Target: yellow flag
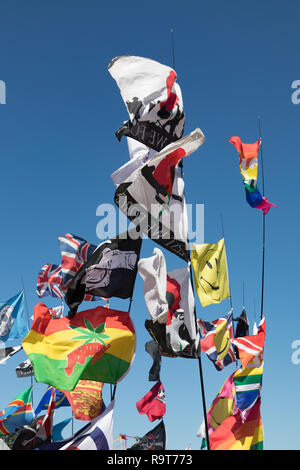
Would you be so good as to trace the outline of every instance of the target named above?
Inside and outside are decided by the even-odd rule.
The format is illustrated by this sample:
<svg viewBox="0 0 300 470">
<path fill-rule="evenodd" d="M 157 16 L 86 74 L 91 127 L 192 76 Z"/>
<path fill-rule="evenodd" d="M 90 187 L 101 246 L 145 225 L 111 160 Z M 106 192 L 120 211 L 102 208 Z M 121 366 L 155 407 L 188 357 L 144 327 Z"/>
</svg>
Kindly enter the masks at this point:
<svg viewBox="0 0 300 470">
<path fill-rule="evenodd" d="M 200 301 L 202 306 L 207 306 L 215 303 L 219 303 L 230 296 L 227 267 L 224 237 L 216 244 L 192 244 L 192 264 L 196 289 Z"/>
</svg>

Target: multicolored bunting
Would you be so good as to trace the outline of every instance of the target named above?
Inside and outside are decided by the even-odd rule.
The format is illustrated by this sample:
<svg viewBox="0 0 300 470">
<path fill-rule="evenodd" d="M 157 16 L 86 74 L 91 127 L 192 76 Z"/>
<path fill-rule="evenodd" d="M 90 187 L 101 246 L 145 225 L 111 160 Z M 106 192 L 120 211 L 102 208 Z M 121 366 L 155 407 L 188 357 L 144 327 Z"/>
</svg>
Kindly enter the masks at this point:
<svg viewBox="0 0 300 470">
<path fill-rule="evenodd" d="M 261 209 L 266 215 L 272 206 L 276 208 L 276 205 L 270 203 L 266 197 L 262 196 L 257 187 L 257 177 L 258 155 L 261 139 L 252 144 L 243 143 L 239 136 L 234 136 L 229 139 L 229 142 L 233 144 L 239 154 L 239 161 L 240 171 L 242 175 L 246 194 L 246 199 L 249 205 L 254 208 Z"/>
<path fill-rule="evenodd" d="M 115 194 L 115 202 L 122 212 L 138 227 L 140 232 L 146 234 L 154 241 L 186 261 L 189 260 L 188 240 L 184 238 L 186 234 L 185 226 L 186 222 L 182 204 L 176 205 L 172 211 L 170 206 L 176 198 L 174 186 L 175 176 L 180 160 L 197 150 L 204 143 L 204 136 L 200 128 L 168 146 L 158 153 L 148 162 L 132 174 L 127 181 L 119 185 Z"/>
<path fill-rule="evenodd" d="M 164 450 L 166 447 L 166 434 L 165 425 L 162 419 L 157 426 L 147 433 L 134 444 L 129 450 Z"/>
<path fill-rule="evenodd" d="M 248 365 L 254 367 L 260 367 L 263 359 L 264 346 L 265 340 L 265 318 L 263 317 L 260 322 L 258 329 L 257 335 L 246 336 L 238 338 L 233 338 L 232 343 L 237 347 L 239 354 L 239 358 L 244 369 Z"/>
<path fill-rule="evenodd" d="M 230 296 L 227 266 L 225 244 L 224 237 L 217 244 L 193 244 L 192 247 L 191 260 L 194 274 L 195 286 L 198 296 L 202 306 L 207 306 L 212 304 L 219 303 Z"/>
<path fill-rule="evenodd" d="M 63 441 L 47 443 L 40 446 L 37 450 L 113 450 L 113 421 L 114 399 L 107 408 L 102 413 L 81 429 L 72 437 Z"/>
<path fill-rule="evenodd" d="M 35 411 L 35 415 L 38 416 L 42 410 L 47 410 L 49 406 L 51 397 L 52 396 L 53 388 L 52 386 L 49 386 L 41 399 Z M 62 391 L 56 389 L 55 393 L 55 397 L 56 409 L 60 408 L 61 407 L 70 406 L 70 404 L 66 396 Z"/>
<path fill-rule="evenodd" d="M 0 412 L 0 435 L 6 435 L 15 433 L 18 428 L 24 425 L 32 422 L 35 417 L 32 406 L 32 386 L 31 386 L 19 394 L 14 400 L 9 403 L 5 409 Z"/>
<path fill-rule="evenodd" d="M 39 302 L 34 309 L 34 318 L 31 331 L 23 341 L 23 348 L 33 365 L 36 381 L 49 384 L 58 389 L 66 391 L 73 390 L 80 379 L 92 380 L 115 384 L 121 380 L 128 371 L 134 358 L 135 348 L 135 330 L 128 313 L 103 307 L 99 307 L 86 311 L 78 312 L 74 318 L 63 317 L 58 319 L 51 319 L 48 307 Z"/>
<path fill-rule="evenodd" d="M 157 151 L 161 151 L 166 146 L 182 137 L 184 129 L 185 115 L 184 117 L 182 96 L 180 88 L 176 81 L 177 76 L 174 70 L 151 59 L 134 56 L 125 56 L 112 59 L 108 67 L 108 71 L 115 80 L 120 90 L 121 95 L 127 108 L 130 118 L 115 134 L 120 141 L 122 136 L 128 136 L 141 142 Z"/>
<path fill-rule="evenodd" d="M 72 318 L 75 314 L 81 302 L 83 301 L 86 294 L 108 298 L 112 297 L 125 298 L 131 298 L 132 296 L 137 270 L 137 263 L 139 259 L 142 241 L 141 237 L 136 238 L 136 229 L 131 229 L 110 240 L 108 240 L 100 244 L 75 275 L 70 283 L 65 297 L 65 301 L 70 309 L 69 317 Z"/>
<path fill-rule="evenodd" d="M 139 414 L 146 414 L 148 418 L 151 422 L 155 421 L 157 419 L 161 419 L 165 415 L 166 411 L 166 406 L 165 391 L 161 381 L 158 381 L 144 397 L 136 403 L 137 411 L 138 409 Z"/>
<path fill-rule="evenodd" d="M 197 320 L 199 328 L 201 347 L 201 351 L 206 353 L 208 357 L 214 364 L 217 370 L 222 370 L 226 366 L 237 360 L 232 345 L 233 339 L 232 316 L 232 309 L 228 314 L 216 320 L 210 322 L 199 319 Z"/>
<path fill-rule="evenodd" d="M 263 429 L 260 411 L 260 399 L 255 404 L 244 422 L 243 422 L 239 413 L 225 419 L 210 436 L 210 450 L 263 450 Z"/>
<path fill-rule="evenodd" d="M 75 419 L 90 421 L 99 415 L 104 411 L 105 407 L 102 396 L 103 382 L 99 382 L 88 380 L 80 380 L 74 389 L 74 390 L 64 392 L 72 408 Z"/>
<path fill-rule="evenodd" d="M 3 342 L 9 341 L 18 338 L 23 338 L 28 332 L 28 327 L 27 320 L 24 303 L 24 294 L 22 290 L 20 293 L 9 299 L 3 302 L 0 302 L 0 340 Z"/>
</svg>

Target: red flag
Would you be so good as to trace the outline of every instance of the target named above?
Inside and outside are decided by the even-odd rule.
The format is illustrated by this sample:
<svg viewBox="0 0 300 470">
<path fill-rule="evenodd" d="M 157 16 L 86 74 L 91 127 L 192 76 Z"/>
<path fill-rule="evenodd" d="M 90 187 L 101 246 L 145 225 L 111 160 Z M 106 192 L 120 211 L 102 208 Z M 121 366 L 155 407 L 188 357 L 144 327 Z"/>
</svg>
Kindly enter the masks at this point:
<svg viewBox="0 0 300 470">
<path fill-rule="evenodd" d="M 166 411 L 165 394 L 164 388 L 161 382 L 159 380 L 146 395 L 139 401 L 136 404 L 137 409 L 140 414 L 147 414 L 148 418 L 152 422 L 157 419 L 161 419 L 164 415 Z"/>
</svg>

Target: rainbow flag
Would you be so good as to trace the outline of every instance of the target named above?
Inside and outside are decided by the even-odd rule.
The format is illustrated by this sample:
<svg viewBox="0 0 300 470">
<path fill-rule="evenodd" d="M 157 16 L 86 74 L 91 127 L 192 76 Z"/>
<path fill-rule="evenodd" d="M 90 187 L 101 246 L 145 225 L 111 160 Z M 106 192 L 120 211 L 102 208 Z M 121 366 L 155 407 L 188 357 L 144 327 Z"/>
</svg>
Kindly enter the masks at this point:
<svg viewBox="0 0 300 470">
<path fill-rule="evenodd" d="M 23 347 L 33 366 L 36 381 L 46 383 L 60 390 L 73 390 L 80 379 L 114 384 L 120 381 L 128 371 L 134 358 L 136 340 L 134 327 L 128 312 L 114 310 L 103 307 L 99 307 L 86 311 L 78 312 L 74 318 L 62 317 L 58 319 L 51 319 L 49 308 L 40 301 L 34 309 L 32 329 L 22 343 Z"/>
<path fill-rule="evenodd" d="M 242 418 L 239 413 L 229 417 L 223 421 L 213 433 L 209 436 L 211 450 L 263 450 L 263 429 L 260 411 L 260 398 L 255 404 L 244 422 L 243 423 Z"/>
<path fill-rule="evenodd" d="M 261 195 L 261 194 L 257 187 L 257 177 L 258 155 L 261 139 L 260 139 L 254 143 L 248 144 L 242 142 L 239 136 L 234 136 L 229 139 L 229 142 L 233 144 L 239 154 L 239 165 L 243 180 L 246 195 L 246 199 L 249 205 L 254 208 L 261 209 L 266 215 L 272 206 L 276 208 L 276 205 L 270 203 L 266 197 Z"/>
<path fill-rule="evenodd" d="M 32 386 L 31 386 L 22 392 L 12 401 L 7 405 L 7 407 L 0 412 L 0 435 L 6 435 L 15 433 L 16 429 L 24 425 L 32 422 L 35 416 L 32 406 Z"/>
</svg>

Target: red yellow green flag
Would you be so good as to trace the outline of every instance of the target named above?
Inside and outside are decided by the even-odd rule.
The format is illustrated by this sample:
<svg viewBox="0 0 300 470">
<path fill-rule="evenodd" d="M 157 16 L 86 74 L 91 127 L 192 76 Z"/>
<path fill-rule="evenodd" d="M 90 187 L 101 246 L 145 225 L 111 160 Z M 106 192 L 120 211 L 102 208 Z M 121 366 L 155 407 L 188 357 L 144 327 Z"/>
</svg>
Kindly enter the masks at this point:
<svg viewBox="0 0 300 470">
<path fill-rule="evenodd" d="M 51 319 L 49 308 L 40 301 L 34 309 L 34 316 L 31 330 L 22 343 L 23 347 L 33 366 L 36 381 L 46 383 L 60 390 L 73 390 L 80 379 L 114 384 L 120 381 L 128 371 L 134 358 L 136 340 L 134 327 L 128 312 L 114 310 L 103 307 L 99 307 L 86 311 L 78 312 L 74 318 L 63 317 L 58 319 Z"/>
</svg>

